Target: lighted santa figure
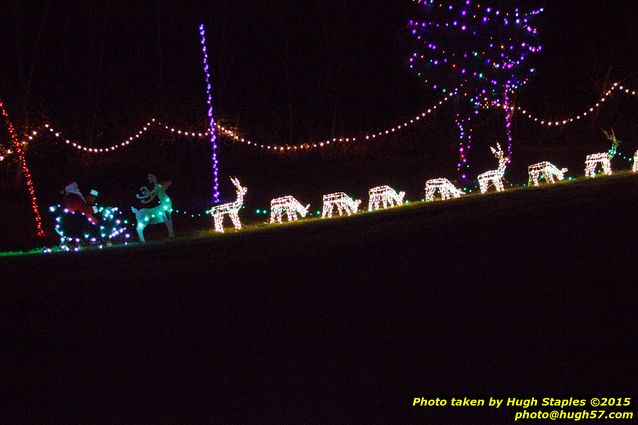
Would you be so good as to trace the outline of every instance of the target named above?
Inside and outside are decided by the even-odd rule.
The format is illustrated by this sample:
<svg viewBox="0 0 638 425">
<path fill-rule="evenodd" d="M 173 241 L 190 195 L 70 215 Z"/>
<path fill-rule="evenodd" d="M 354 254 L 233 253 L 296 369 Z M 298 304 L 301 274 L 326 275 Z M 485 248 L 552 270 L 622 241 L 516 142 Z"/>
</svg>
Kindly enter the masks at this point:
<svg viewBox="0 0 638 425">
<path fill-rule="evenodd" d="M 98 218 L 94 216 L 95 208 L 93 205 L 98 195 L 98 191 L 94 189 L 91 190 L 89 195 L 85 198 L 80 191 L 77 182 L 73 182 L 65 187 L 63 203 L 65 209 L 72 213 L 79 212 L 85 216 L 91 224 L 96 225 L 101 221 Z"/>
</svg>

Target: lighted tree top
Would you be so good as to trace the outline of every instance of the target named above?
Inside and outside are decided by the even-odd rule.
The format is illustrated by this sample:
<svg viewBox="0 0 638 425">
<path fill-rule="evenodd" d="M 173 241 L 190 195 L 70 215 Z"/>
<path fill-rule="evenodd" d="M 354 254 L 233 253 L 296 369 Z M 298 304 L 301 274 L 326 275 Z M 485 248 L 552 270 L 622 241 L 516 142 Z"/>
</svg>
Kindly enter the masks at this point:
<svg viewBox="0 0 638 425">
<path fill-rule="evenodd" d="M 409 59 L 409 65 L 425 82 L 428 87 L 443 93 L 459 88 L 463 96 L 469 100 L 468 108 L 457 116 L 461 142 L 460 147 L 459 170 L 467 166 L 467 152 L 471 147 L 471 116 L 480 109 L 490 107 L 497 103 L 508 105 L 510 96 L 528 80 L 535 70 L 528 60 L 530 56 L 541 51 L 542 47 L 538 41 L 538 31 L 532 22 L 544 9 L 523 10 L 514 2 L 506 0 L 492 0 L 491 4 L 472 0 L 415 0 L 423 13 L 423 19 L 409 21 L 409 28 L 418 45 Z M 507 126 L 509 142 L 508 157 L 511 150 L 511 139 L 509 135 L 509 113 Z"/>
</svg>

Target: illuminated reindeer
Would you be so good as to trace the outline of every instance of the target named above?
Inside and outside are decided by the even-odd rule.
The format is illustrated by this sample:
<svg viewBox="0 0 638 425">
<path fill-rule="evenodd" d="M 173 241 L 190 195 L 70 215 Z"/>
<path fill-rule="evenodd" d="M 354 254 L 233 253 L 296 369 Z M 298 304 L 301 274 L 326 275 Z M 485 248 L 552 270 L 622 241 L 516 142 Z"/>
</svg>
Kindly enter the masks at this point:
<svg viewBox="0 0 638 425">
<path fill-rule="evenodd" d="M 551 163 L 547 161 L 531 165 L 528 168 L 529 178 L 528 185 L 531 185 L 533 183 L 534 186 L 538 186 L 540 177 L 542 176 L 546 182 L 554 183 L 556 177 L 559 181 L 564 179 L 564 174 L 569 170 L 565 168 L 559 169 Z"/>
<path fill-rule="evenodd" d="M 166 193 L 166 189 L 173 183 L 169 181 L 158 183 L 157 178 L 152 174 L 148 174 L 148 181 L 154 185 L 151 191 L 145 186 L 140 188 L 141 194 L 135 195 L 143 204 L 147 204 L 157 198 L 161 201 L 159 205 L 153 208 L 147 208 L 139 209 L 131 207 L 132 211 L 136 215 L 137 223 L 136 227 L 140 241 L 145 242 L 143 232 L 146 226 L 150 224 L 156 224 L 165 223 L 169 233 L 169 239 L 174 237 L 172 218 L 172 202 L 170 197 Z"/>
<path fill-rule="evenodd" d="M 612 142 L 611 148 L 608 152 L 593 154 L 586 156 L 586 164 L 585 173 L 586 177 L 595 177 L 595 173 L 598 165 L 602 166 L 603 172 L 607 175 L 612 175 L 611 164 L 611 160 L 616 154 L 618 147 L 622 142 L 616 138 L 613 129 L 611 129 L 611 135 L 604 130 L 602 130 L 607 139 Z"/>
<path fill-rule="evenodd" d="M 239 181 L 237 178 L 231 177 L 231 182 L 235 185 L 236 189 L 237 198 L 235 202 L 227 203 L 214 206 L 208 211 L 214 218 L 215 230 L 222 233 L 224 232 L 223 223 L 223 217 L 228 214 L 236 230 L 241 230 L 241 223 L 238 214 L 239 211 L 243 205 L 243 198 L 248 189 L 241 186 Z"/>
<path fill-rule="evenodd" d="M 381 186 L 369 189 L 369 200 L 368 211 L 373 211 L 379 209 L 382 202 L 384 209 L 390 207 L 398 206 L 402 205 L 405 194 L 406 193 L 402 191 L 397 194 L 395 190 L 388 186 Z"/>
<path fill-rule="evenodd" d="M 508 160 L 504 155 L 501 146 L 497 143 L 497 149 L 490 147 L 491 150 L 494 156 L 498 159 L 499 163 L 498 169 L 485 172 L 479 175 L 478 177 L 481 193 L 486 193 L 490 186 L 490 181 L 498 192 L 504 191 L 503 178 Z"/>
<path fill-rule="evenodd" d="M 634 173 L 638 171 L 638 151 L 635 152 L 633 159 L 632 172 L 634 172 Z"/>
<path fill-rule="evenodd" d="M 361 200 L 354 200 L 346 194 L 341 192 L 323 195 L 323 205 L 322 218 L 331 218 L 335 206 L 337 207 L 339 215 L 343 215 L 344 211 L 347 215 L 356 214 L 358 211 L 360 203 L 361 205 Z"/>
<path fill-rule="evenodd" d="M 287 214 L 288 221 L 293 221 L 298 220 L 297 212 L 303 217 L 306 217 L 310 204 L 306 205 L 305 207 L 292 196 L 285 196 L 277 198 L 271 200 L 271 212 L 270 223 L 277 221 L 282 224 L 283 213 Z"/>
<path fill-rule="evenodd" d="M 434 200 L 437 189 L 439 192 L 443 200 L 447 200 L 451 197 L 458 198 L 465 194 L 461 190 L 456 188 L 449 180 L 444 178 L 434 179 L 426 181 L 426 201 L 430 202 Z"/>
</svg>

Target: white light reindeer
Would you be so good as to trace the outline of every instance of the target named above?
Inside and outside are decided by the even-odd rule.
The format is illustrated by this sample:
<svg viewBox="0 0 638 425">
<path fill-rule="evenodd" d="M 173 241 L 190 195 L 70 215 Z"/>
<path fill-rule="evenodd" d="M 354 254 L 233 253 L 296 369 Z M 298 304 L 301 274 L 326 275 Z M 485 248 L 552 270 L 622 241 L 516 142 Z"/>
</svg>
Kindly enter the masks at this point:
<svg viewBox="0 0 638 425">
<path fill-rule="evenodd" d="M 632 172 L 638 172 L 638 151 L 635 152 L 633 159 Z"/>
<path fill-rule="evenodd" d="M 298 220 L 297 212 L 303 217 L 306 217 L 310 204 L 306 205 L 305 207 L 292 196 L 285 196 L 277 198 L 271 200 L 271 212 L 270 223 L 277 221 L 282 224 L 283 215 L 285 212 L 289 221 L 293 221 Z"/>
<path fill-rule="evenodd" d="M 369 200 L 368 211 L 372 211 L 380 209 L 380 204 L 382 203 L 384 209 L 390 207 L 398 206 L 402 205 L 405 194 L 406 193 L 402 191 L 398 193 L 395 190 L 388 186 L 380 186 L 369 189 Z"/>
<path fill-rule="evenodd" d="M 343 215 L 344 211 L 349 216 L 358 212 L 359 206 L 361 204 L 361 200 L 354 200 L 343 192 L 331 193 L 323 196 L 323 203 L 322 218 L 332 218 L 334 207 L 337 207 L 339 215 Z"/>
<path fill-rule="evenodd" d="M 444 178 L 434 179 L 426 181 L 426 201 L 430 202 L 434 200 L 437 189 L 439 192 L 443 200 L 447 200 L 451 197 L 458 198 L 465 194 L 459 189 L 454 186 L 449 180 Z"/>
<path fill-rule="evenodd" d="M 616 154 L 617 148 L 622 142 L 616 138 L 616 137 L 612 128 L 610 134 L 603 130 L 603 132 L 608 140 L 612 142 L 611 148 L 608 152 L 593 154 L 587 156 L 585 166 L 586 164 L 585 173 L 586 177 L 595 177 L 596 169 L 599 164 L 602 168 L 605 175 L 612 175 L 611 160 Z"/>
<path fill-rule="evenodd" d="M 153 208 L 147 208 L 139 209 L 131 207 L 132 211 L 136 215 L 137 223 L 136 227 L 140 241 L 145 242 L 143 232 L 146 226 L 150 224 L 156 224 L 165 223 L 169 233 L 169 238 L 173 238 L 174 234 L 172 220 L 172 202 L 170 197 L 166 193 L 166 189 L 173 183 L 169 181 L 158 183 L 157 178 L 152 174 L 148 174 L 148 181 L 154 185 L 151 191 L 145 186 L 140 188 L 141 194 L 135 195 L 143 204 L 147 204 L 157 198 L 161 201 L 159 205 Z"/>
<path fill-rule="evenodd" d="M 508 160 L 504 155 L 501 145 L 497 143 L 497 149 L 490 147 L 493 154 L 499 161 L 499 165 L 497 170 L 488 171 L 479 175 L 478 177 L 481 193 L 486 193 L 490 186 L 490 181 L 498 192 L 500 192 L 504 190 L 503 178 Z"/>
<path fill-rule="evenodd" d="M 559 181 L 564 179 L 564 174 L 569 170 L 565 168 L 559 169 L 556 166 L 549 162 L 543 162 L 531 165 L 528 168 L 529 178 L 528 185 L 531 185 L 533 183 L 534 186 L 538 186 L 540 177 L 542 176 L 546 182 L 554 183 L 556 177 Z"/>
<path fill-rule="evenodd" d="M 225 215 L 229 216 L 236 230 L 241 230 L 241 223 L 238 215 L 239 211 L 243 205 L 243 198 L 247 191 L 247 187 L 242 187 L 238 179 L 234 177 L 230 178 L 236 189 L 237 198 L 234 202 L 217 205 L 212 207 L 208 212 L 214 217 L 215 229 L 218 232 L 224 233 L 223 219 Z"/>
</svg>

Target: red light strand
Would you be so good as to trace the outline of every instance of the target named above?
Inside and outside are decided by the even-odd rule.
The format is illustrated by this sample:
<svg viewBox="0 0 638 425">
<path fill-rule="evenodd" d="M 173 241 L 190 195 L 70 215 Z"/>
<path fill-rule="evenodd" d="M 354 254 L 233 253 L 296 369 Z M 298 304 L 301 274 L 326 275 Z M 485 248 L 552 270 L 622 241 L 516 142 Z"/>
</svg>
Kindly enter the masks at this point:
<svg viewBox="0 0 638 425">
<path fill-rule="evenodd" d="M 14 128 L 11 122 L 8 114 L 1 99 L 0 100 L 0 109 L 3 116 L 13 144 L 17 154 L 18 154 L 20 163 L 21 170 L 24 176 L 31 200 L 31 205 L 34 215 L 37 231 L 37 236 L 44 236 L 44 232 L 43 230 L 41 216 L 38 208 L 35 190 L 29 169 L 26 160 L 24 151 L 19 141 Z"/>
</svg>

